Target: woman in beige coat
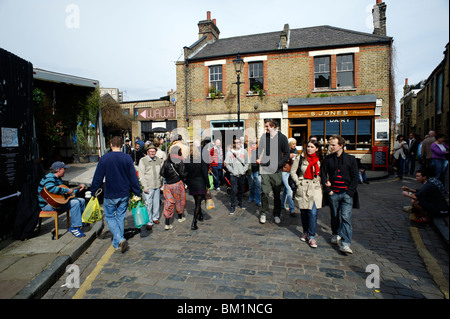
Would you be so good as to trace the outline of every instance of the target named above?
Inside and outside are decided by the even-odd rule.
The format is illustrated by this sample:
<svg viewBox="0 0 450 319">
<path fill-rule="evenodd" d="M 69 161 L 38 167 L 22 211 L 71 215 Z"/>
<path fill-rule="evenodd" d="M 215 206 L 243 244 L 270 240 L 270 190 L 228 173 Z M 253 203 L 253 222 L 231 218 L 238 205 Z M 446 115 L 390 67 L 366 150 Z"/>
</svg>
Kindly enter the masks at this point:
<svg viewBox="0 0 450 319">
<path fill-rule="evenodd" d="M 315 234 L 317 226 L 317 214 L 322 205 L 323 194 L 320 179 L 320 167 L 322 159 L 321 145 L 316 141 L 309 141 L 306 149 L 301 156 L 297 156 L 294 161 L 291 170 L 291 176 L 298 188 L 296 193 L 295 200 L 301 212 L 301 216 L 303 231 L 304 232 L 300 239 L 303 241 L 307 241 L 312 248 L 317 248 L 317 243 L 315 239 Z"/>
</svg>

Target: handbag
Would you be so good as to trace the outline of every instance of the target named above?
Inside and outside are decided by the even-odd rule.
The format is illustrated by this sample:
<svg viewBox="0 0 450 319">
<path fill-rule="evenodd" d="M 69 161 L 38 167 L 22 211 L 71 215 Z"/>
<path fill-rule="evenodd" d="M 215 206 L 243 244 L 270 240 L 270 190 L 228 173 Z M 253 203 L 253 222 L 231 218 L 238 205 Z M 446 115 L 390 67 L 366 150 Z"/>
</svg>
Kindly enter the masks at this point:
<svg viewBox="0 0 450 319">
<path fill-rule="evenodd" d="M 135 225 L 136 228 L 140 228 L 145 225 L 149 222 L 149 217 L 148 212 L 146 208 L 142 202 L 139 202 L 139 203 L 136 207 L 132 208 L 132 213 Z"/>
</svg>

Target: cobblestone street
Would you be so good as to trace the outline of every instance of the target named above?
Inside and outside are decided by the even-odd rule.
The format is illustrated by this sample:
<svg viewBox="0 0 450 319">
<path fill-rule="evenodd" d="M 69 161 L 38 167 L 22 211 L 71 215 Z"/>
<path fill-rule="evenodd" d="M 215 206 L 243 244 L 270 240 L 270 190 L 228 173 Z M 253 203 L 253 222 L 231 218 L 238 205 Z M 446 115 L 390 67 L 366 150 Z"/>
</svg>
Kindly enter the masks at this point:
<svg viewBox="0 0 450 319">
<path fill-rule="evenodd" d="M 403 182 L 391 177 L 359 186 L 361 209 L 353 211 L 353 226 L 352 255 L 345 255 L 329 242 L 331 235 L 328 206 L 319 211 L 317 235 L 318 248 L 310 248 L 308 244 L 300 241 L 302 230 L 300 217 L 291 217 L 283 210 L 281 225 L 276 225 L 270 215 L 266 224 L 259 224 L 259 212 L 255 203 L 247 203 L 248 192 L 244 198 L 247 210 L 237 210 L 234 216 L 228 215 L 229 197 L 222 191 L 217 193 L 215 198 L 216 209 L 204 210 L 205 220 L 200 222 L 198 231 L 191 231 L 190 224 L 192 219 L 193 203 L 191 196 L 187 195 L 186 221 L 180 224 L 175 218 L 172 231 L 165 231 L 163 223 L 154 226 L 150 237 L 142 238 L 137 234 L 129 240 L 130 250 L 123 254 L 117 252 L 107 255 L 110 248 L 110 234 L 106 226 L 102 234 L 76 262 L 80 269 L 81 277 L 79 290 L 66 288 L 66 274 L 48 291 L 44 298 L 73 298 L 78 291 L 77 296 L 85 299 L 100 298 L 161 299 L 239 299 L 243 298 L 286 299 L 398 299 L 420 298 L 443 299 L 444 295 L 434 277 L 427 269 L 411 234 L 411 228 L 417 228 L 428 250 L 440 266 L 440 270 L 448 283 L 448 250 L 430 225 L 415 225 L 401 208 L 409 203 L 401 194 L 401 185 L 418 186 L 413 178 L 405 178 Z M 380 273 L 380 288 L 367 288 L 366 280 L 373 271 L 365 268 L 370 265 L 377 265 Z M 126 228 L 134 228 L 133 217 L 128 214 Z"/>
</svg>

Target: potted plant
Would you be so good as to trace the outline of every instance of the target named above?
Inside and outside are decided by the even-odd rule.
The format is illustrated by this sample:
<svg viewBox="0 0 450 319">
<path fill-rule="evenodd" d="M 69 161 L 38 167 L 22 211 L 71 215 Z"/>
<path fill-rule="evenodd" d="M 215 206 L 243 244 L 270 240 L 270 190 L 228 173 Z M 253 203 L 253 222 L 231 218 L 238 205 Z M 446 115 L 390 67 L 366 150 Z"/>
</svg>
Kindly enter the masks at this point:
<svg viewBox="0 0 450 319">
<path fill-rule="evenodd" d="M 222 95 L 223 95 L 221 91 L 216 89 L 216 87 L 212 86 L 209 89 L 209 98 L 214 99 L 218 97 L 222 97 Z"/>
</svg>

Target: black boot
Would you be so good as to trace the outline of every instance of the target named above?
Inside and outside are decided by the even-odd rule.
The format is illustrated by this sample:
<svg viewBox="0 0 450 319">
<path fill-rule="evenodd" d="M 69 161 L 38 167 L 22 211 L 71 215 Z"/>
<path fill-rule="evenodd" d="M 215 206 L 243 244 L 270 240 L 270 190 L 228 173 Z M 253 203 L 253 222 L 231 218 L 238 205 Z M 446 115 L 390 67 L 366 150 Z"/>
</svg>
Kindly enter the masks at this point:
<svg viewBox="0 0 450 319">
<path fill-rule="evenodd" d="M 200 210 L 198 216 L 198 221 L 202 222 L 203 220 L 203 213 L 201 209 Z"/>
<path fill-rule="evenodd" d="M 198 216 L 194 215 L 191 227 L 191 230 L 196 230 L 198 229 L 197 224 L 197 217 Z"/>
</svg>

